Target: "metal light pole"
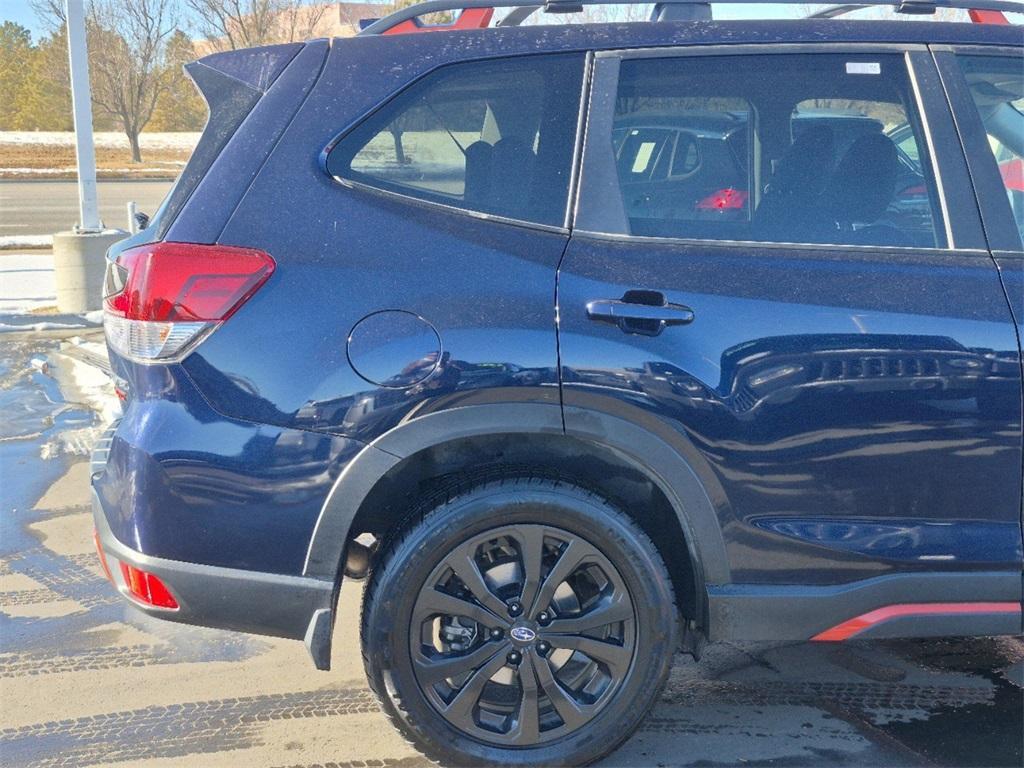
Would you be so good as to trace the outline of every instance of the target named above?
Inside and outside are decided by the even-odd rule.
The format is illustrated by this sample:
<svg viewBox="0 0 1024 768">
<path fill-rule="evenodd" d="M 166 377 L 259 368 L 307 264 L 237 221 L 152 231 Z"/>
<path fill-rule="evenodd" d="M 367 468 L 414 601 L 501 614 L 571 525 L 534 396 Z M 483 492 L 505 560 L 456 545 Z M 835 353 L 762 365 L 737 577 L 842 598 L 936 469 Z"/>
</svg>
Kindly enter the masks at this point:
<svg viewBox="0 0 1024 768">
<path fill-rule="evenodd" d="M 91 100 L 84 8 L 83 0 L 65 0 L 65 7 L 68 38 L 73 117 L 75 130 L 80 219 L 76 230 L 80 232 L 100 232 L 103 227 L 98 215 L 95 156 L 93 136 Z"/>
<path fill-rule="evenodd" d="M 64 313 L 81 313 L 100 308 L 102 285 L 106 266 L 105 255 L 108 248 L 127 234 L 121 230 L 105 230 L 98 214 L 95 153 L 92 126 L 92 116 L 85 21 L 84 0 L 65 0 L 74 124 L 75 129 L 80 219 L 71 231 L 59 232 L 53 236 L 53 252 L 58 310 Z"/>
</svg>

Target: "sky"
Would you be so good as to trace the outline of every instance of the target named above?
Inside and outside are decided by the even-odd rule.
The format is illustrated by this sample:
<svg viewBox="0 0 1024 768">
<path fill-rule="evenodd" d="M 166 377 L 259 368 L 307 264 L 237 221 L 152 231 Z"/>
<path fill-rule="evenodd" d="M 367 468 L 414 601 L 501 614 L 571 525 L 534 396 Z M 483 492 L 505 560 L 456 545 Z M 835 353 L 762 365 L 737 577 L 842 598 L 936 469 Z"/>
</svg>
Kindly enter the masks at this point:
<svg viewBox="0 0 1024 768">
<path fill-rule="evenodd" d="M 714 10 L 715 19 L 769 18 L 790 18 L 799 17 L 804 11 L 800 6 L 788 5 L 778 5 L 768 6 L 762 4 L 726 4 L 716 6 Z M 0 21 L 12 20 L 32 30 L 34 40 L 45 34 L 28 0 L 0 0 Z M 1021 21 L 1014 13 L 1012 21 L 1017 22 Z"/>
<path fill-rule="evenodd" d="M 31 30 L 33 35 L 33 39 L 38 39 L 44 31 L 30 5 L 28 0 L 0 0 L 0 21 L 13 21 Z M 749 18 L 753 17 L 770 18 L 789 18 L 800 15 L 795 7 L 775 6 L 769 8 L 744 5 L 734 5 L 732 6 L 720 6 L 715 9 L 716 18 Z"/>
<path fill-rule="evenodd" d="M 31 30 L 34 40 L 44 33 L 29 3 L 28 0 L 0 0 L 0 21 L 13 21 Z"/>
</svg>

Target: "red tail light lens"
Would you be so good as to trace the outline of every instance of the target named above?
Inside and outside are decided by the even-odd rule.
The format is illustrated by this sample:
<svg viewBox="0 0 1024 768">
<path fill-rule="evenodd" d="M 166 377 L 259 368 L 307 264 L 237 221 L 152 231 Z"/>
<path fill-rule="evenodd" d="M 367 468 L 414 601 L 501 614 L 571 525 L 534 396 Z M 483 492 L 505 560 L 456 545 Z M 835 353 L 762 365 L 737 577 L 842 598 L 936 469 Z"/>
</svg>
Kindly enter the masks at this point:
<svg viewBox="0 0 1024 768">
<path fill-rule="evenodd" d="M 133 597 L 146 605 L 173 610 L 180 608 L 176 600 L 161 580 L 156 576 L 120 561 L 120 569 L 125 586 Z"/>
<path fill-rule="evenodd" d="M 140 362 L 179 360 L 203 338 L 240 308 L 273 273 L 276 264 L 269 255 L 259 250 L 226 246 L 165 242 L 126 250 L 108 267 L 104 295 L 105 327 L 110 345 L 122 355 Z"/>
</svg>

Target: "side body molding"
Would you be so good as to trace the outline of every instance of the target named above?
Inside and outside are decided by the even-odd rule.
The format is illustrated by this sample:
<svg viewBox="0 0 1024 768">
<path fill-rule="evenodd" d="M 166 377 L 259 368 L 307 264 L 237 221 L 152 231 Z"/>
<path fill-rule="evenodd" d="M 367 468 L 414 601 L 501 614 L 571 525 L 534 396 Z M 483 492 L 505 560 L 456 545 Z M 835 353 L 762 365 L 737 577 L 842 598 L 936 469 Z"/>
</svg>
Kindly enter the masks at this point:
<svg viewBox="0 0 1024 768">
<path fill-rule="evenodd" d="M 595 411 L 585 411 L 586 418 L 573 418 L 574 428 L 564 431 L 561 408 L 556 404 L 512 403 L 460 407 L 421 416 L 394 428 L 369 445 L 350 462 L 335 483 L 323 507 L 311 540 L 303 575 L 323 579 L 336 579 L 341 571 L 349 529 L 361 505 L 376 483 L 404 459 L 428 448 L 465 437 L 505 434 L 545 434 L 575 438 L 615 453 L 651 479 L 672 503 L 687 541 L 689 554 L 704 582 L 695 586 L 703 602 L 704 584 L 722 585 L 732 582 L 717 514 L 697 475 L 679 453 L 659 437 L 630 422 Z"/>
</svg>

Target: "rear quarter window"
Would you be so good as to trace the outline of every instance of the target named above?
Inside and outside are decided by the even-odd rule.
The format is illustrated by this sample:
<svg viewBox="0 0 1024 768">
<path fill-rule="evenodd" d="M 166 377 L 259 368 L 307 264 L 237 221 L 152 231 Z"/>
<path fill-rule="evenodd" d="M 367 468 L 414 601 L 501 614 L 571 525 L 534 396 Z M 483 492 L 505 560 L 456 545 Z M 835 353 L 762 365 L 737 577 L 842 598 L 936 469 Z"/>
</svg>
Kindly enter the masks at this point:
<svg viewBox="0 0 1024 768">
<path fill-rule="evenodd" d="M 336 179 L 465 210 L 556 226 L 564 225 L 578 117 L 584 62 L 583 55 L 560 54 L 463 63 L 446 66 L 414 83 L 341 138 L 327 154 L 327 171 Z"/>
</svg>

